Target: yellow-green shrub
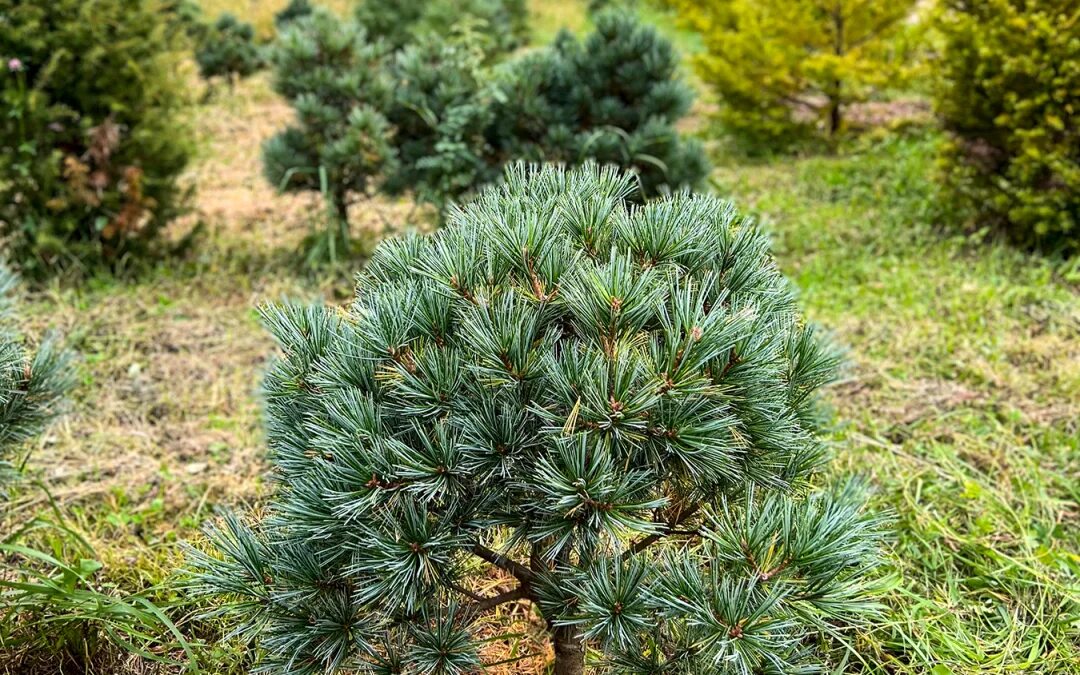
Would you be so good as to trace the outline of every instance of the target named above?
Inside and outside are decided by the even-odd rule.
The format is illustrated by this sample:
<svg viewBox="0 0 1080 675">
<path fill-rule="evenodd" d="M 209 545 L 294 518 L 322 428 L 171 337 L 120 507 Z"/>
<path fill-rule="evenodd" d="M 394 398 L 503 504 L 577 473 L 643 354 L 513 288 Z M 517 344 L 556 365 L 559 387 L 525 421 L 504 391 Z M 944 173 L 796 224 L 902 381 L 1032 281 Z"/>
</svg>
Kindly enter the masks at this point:
<svg viewBox="0 0 1080 675">
<path fill-rule="evenodd" d="M 945 0 L 934 22 L 944 39 L 937 67 L 936 107 L 949 137 L 941 152 L 941 177 L 949 198 L 971 225 L 1003 231 L 1019 244 L 1075 250 L 1080 244 L 1080 46 L 1080 5 L 1074 0 Z"/>
<path fill-rule="evenodd" d="M 895 80 L 901 67 L 889 41 L 913 10 L 917 0 L 837 0 L 829 3 L 813 0 L 666 0 L 685 25 L 701 34 L 705 50 L 694 61 L 701 79 L 716 92 L 719 102 L 718 118 L 725 130 L 734 134 L 750 150 L 781 150 L 820 133 L 832 136 L 843 127 L 845 110 L 851 103 L 863 100 Z"/>
</svg>

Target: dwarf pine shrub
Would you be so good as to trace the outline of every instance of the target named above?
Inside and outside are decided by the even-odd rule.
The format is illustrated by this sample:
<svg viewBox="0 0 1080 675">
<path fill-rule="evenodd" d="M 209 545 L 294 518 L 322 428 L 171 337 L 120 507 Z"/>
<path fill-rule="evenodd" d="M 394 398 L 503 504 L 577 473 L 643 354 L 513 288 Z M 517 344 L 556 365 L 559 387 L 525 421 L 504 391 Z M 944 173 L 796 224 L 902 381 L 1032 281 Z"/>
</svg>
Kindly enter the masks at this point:
<svg viewBox="0 0 1080 675">
<path fill-rule="evenodd" d="M 310 15 L 314 11 L 314 7 L 309 0 L 290 0 L 289 4 L 274 15 L 274 23 L 276 28 L 280 30 L 289 23 L 302 17 Z"/>
<path fill-rule="evenodd" d="M 815 637 L 872 617 L 878 519 L 864 512 L 854 486 L 815 492 L 809 479 L 823 459 L 817 391 L 832 378 L 838 359 L 798 311 L 790 286 L 771 261 L 767 238 L 729 204 L 709 196 L 685 195 L 627 207 L 634 178 L 611 169 L 514 166 L 500 184 L 451 214 L 448 226 L 430 236 L 385 241 L 359 277 L 355 302 L 348 311 L 289 305 L 265 308 L 264 318 L 283 350 L 266 379 L 266 430 L 278 486 L 266 518 L 249 527 L 233 516 L 210 532 L 212 549 L 193 553 L 194 591 L 225 599 L 240 633 L 256 640 L 271 672 L 475 673 L 486 661 L 473 625 L 505 602 L 528 602 L 544 617 L 555 651 L 555 674 L 578 674 L 589 664 L 617 673 L 741 673 L 800 669 L 826 660 Z M 493 568 L 501 582 L 495 591 L 480 590 Z"/>
<path fill-rule="evenodd" d="M 186 192 L 177 182 L 192 152 L 192 140 L 182 114 L 188 101 L 182 68 L 184 38 L 157 0 L 53 0 L 49 2 L 0 1 L 0 102 L 5 112 L 0 117 L 0 240 L 24 271 L 37 272 L 48 266 L 104 261 L 115 264 L 129 256 L 150 253 L 162 243 L 157 236 L 162 226 L 183 210 Z"/>
<path fill-rule="evenodd" d="M 364 0 L 357 6 L 356 18 L 370 35 L 377 36 L 394 50 L 433 39 L 442 40 L 448 35 L 463 29 L 472 30 L 485 38 L 479 42 L 487 58 L 494 58 L 523 45 L 528 37 L 528 10 L 525 0 Z"/>
<path fill-rule="evenodd" d="M 949 199 L 972 226 L 1002 232 L 1021 245 L 1076 251 L 1080 246 L 1080 85 L 1080 12 L 1070 0 L 989 0 L 985 2 L 944 1 L 934 24 L 944 37 L 944 49 L 940 57 L 935 104 L 948 136 L 941 153 L 941 176 Z"/>
<path fill-rule="evenodd" d="M 223 13 L 205 32 L 197 48 L 195 55 L 202 77 L 208 79 L 214 77 L 225 77 L 231 85 L 235 80 L 251 75 L 263 66 L 263 58 L 255 39 L 255 31 L 252 24 L 238 20 L 233 14 Z"/>
<path fill-rule="evenodd" d="M 679 58 L 670 41 L 662 37 L 656 29 L 623 12 L 608 12 L 598 15 L 595 30 L 581 41 L 564 31 L 549 49 L 527 55 L 510 65 L 500 74 L 494 126 L 488 132 L 496 156 L 537 161 L 556 161 L 574 164 L 589 160 L 633 170 L 641 181 L 643 196 L 652 197 L 667 190 L 699 187 L 709 169 L 701 144 L 683 138 L 674 126 L 688 111 L 694 97 L 691 89 L 677 78 Z"/>
<path fill-rule="evenodd" d="M 393 129 L 393 140 L 398 160 L 395 170 L 389 173 L 382 188 L 390 194 L 412 193 L 420 201 L 433 204 L 440 213 L 445 213 L 449 203 L 469 195 L 479 186 L 498 178 L 501 171 L 486 142 L 485 131 L 492 123 L 494 114 L 490 89 L 484 82 L 489 73 L 482 65 L 482 54 L 471 41 L 433 40 L 412 45 L 396 53 L 386 64 L 395 96 L 385 114 Z"/>
<path fill-rule="evenodd" d="M 380 44 L 368 42 L 364 29 L 354 22 L 341 20 L 325 11 L 317 10 L 285 25 L 271 52 L 274 89 L 289 101 L 296 111 L 296 121 L 263 144 L 263 175 L 277 188 L 287 191 L 314 191 L 323 194 L 332 220 L 326 244 L 333 260 L 335 250 L 349 246 L 348 211 L 352 202 L 372 196 L 396 164 L 396 151 L 391 142 L 392 131 L 384 113 L 393 97 L 390 77 L 384 65 L 385 53 Z"/>
</svg>

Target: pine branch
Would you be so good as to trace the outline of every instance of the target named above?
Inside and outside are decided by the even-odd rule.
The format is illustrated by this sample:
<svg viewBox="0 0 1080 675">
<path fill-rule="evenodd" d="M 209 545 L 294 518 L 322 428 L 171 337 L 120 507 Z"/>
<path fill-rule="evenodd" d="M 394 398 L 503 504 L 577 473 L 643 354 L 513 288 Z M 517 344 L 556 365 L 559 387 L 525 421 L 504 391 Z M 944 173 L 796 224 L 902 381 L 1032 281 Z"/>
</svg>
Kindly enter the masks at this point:
<svg viewBox="0 0 1080 675">
<path fill-rule="evenodd" d="M 700 510 L 701 504 L 696 502 L 675 513 L 668 519 L 664 531 L 649 535 L 633 543 L 628 550 L 624 552 L 623 559 L 629 558 L 647 548 L 661 539 L 672 534 L 680 534 L 677 530 L 678 526 L 682 524 Z M 686 532 L 686 534 L 697 534 L 697 530 Z"/>
<path fill-rule="evenodd" d="M 528 568 L 521 564 L 478 543 L 475 543 L 472 549 L 473 554 L 490 563 L 508 572 L 520 581 L 524 583 L 530 582 L 533 578 L 533 574 Z"/>
<path fill-rule="evenodd" d="M 517 600 L 525 599 L 529 599 L 530 590 L 528 584 L 522 584 L 511 590 L 488 598 L 484 598 L 472 605 L 471 609 L 477 612 L 483 612 L 503 604 Z"/>
<path fill-rule="evenodd" d="M 460 593 L 479 603 L 485 601 L 485 597 L 474 592 L 454 582 L 444 580 L 443 582 L 447 587 Z"/>
</svg>

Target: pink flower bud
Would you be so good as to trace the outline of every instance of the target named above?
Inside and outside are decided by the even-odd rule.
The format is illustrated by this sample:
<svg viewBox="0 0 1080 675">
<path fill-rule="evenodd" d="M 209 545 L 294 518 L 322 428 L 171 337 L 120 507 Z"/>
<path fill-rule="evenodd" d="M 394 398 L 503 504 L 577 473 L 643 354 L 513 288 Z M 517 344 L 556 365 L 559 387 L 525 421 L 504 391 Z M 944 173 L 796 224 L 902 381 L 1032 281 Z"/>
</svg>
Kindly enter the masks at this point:
<svg viewBox="0 0 1080 675">
<path fill-rule="evenodd" d="M 14 72 L 20 72 L 23 68 L 23 64 L 21 60 L 17 58 L 12 58 L 8 60 L 7 65 L 9 71 Z"/>
</svg>

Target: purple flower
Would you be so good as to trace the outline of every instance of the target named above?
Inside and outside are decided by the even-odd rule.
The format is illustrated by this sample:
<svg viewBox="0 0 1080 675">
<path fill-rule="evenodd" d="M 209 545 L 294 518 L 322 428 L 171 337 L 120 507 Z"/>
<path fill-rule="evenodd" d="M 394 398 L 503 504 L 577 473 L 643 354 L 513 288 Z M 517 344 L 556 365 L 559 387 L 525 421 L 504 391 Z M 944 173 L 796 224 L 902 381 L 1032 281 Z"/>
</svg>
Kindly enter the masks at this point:
<svg viewBox="0 0 1080 675">
<path fill-rule="evenodd" d="M 19 72 L 23 70 L 23 63 L 20 59 L 16 58 L 10 58 L 7 63 L 8 70 L 11 72 Z"/>
</svg>

